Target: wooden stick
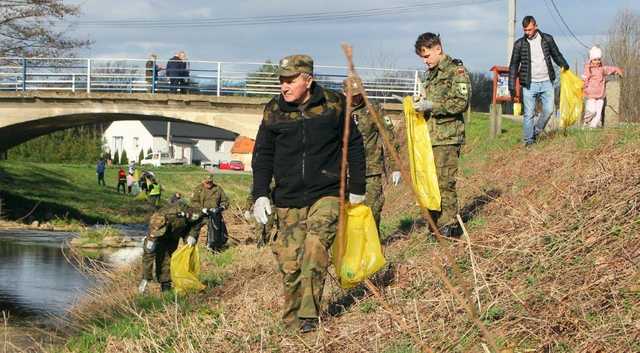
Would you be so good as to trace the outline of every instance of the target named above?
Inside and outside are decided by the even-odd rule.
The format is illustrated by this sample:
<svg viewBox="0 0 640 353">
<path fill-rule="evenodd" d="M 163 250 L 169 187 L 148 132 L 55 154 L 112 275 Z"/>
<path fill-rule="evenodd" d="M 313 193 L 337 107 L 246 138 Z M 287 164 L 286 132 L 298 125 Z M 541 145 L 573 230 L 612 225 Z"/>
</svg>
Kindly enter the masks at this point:
<svg viewBox="0 0 640 353">
<path fill-rule="evenodd" d="M 438 228 L 429 211 L 425 208 L 420 207 L 422 217 L 426 220 L 429 226 L 436 238 L 440 246 L 441 253 L 435 251 L 434 255 L 438 261 L 434 269 L 451 293 L 460 303 L 463 306 L 469 317 L 479 329 L 493 350 L 498 353 L 497 345 L 493 335 L 479 318 L 472 303 L 469 288 L 461 274 L 460 269 L 450 251 L 444 238 Z M 402 178 L 406 181 L 410 180 L 410 175 L 392 144 L 383 124 L 378 112 L 371 104 L 363 87 L 360 87 L 360 92 L 367 107 L 370 112 L 382 138 L 385 147 L 385 151 L 389 152 L 396 163 L 400 168 Z M 349 75 L 353 77 L 358 77 L 354 66 L 351 46 L 345 43 L 342 47 L 347 59 Z M 447 276 L 443 266 L 444 261 L 450 265 L 454 276 L 458 281 L 463 290 L 462 295 L 453 285 Z M 412 187 L 413 192 L 417 195 L 415 187 Z"/>
<path fill-rule="evenodd" d="M 346 107 L 344 123 L 341 168 L 340 193 L 340 209 L 338 227 L 338 239 L 344 239 L 345 223 L 345 204 L 346 170 L 348 154 L 348 146 L 350 130 L 350 125 L 352 109 L 352 88 L 349 84 L 346 89 Z M 415 346 L 422 352 L 433 353 L 432 349 L 411 331 L 405 321 L 400 318 L 396 314 L 385 300 L 380 291 L 369 279 L 365 279 L 364 284 L 377 300 L 380 305 L 388 312 L 391 317 L 405 333 L 409 334 L 413 341 Z M 344 43 L 342 47 L 350 63 L 352 63 L 352 48 Z M 337 243 L 344 249 L 345 244 Z"/>
</svg>

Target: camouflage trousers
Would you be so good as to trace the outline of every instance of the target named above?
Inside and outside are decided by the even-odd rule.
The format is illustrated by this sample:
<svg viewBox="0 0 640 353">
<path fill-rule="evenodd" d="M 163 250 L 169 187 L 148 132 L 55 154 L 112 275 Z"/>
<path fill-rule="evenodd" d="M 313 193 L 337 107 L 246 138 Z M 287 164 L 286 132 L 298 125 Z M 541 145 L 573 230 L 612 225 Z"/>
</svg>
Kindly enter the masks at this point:
<svg viewBox="0 0 640 353">
<path fill-rule="evenodd" d="M 371 176 L 366 176 L 366 197 L 364 203 L 367 206 L 371 208 L 374 218 L 378 227 L 380 226 L 380 217 L 384 203 L 383 183 L 383 179 L 382 175 L 375 175 Z"/>
<path fill-rule="evenodd" d="M 433 146 L 433 152 L 437 174 L 439 187 L 441 198 L 441 212 L 433 211 L 431 212 L 434 219 L 439 227 L 455 224 L 457 224 L 456 216 L 458 213 L 458 203 L 456 187 L 456 178 L 458 170 L 458 160 L 460 155 L 461 145 L 442 145 L 438 146 Z"/>
<path fill-rule="evenodd" d="M 272 245 L 272 250 L 277 259 L 279 270 L 283 276 L 284 296 L 283 320 L 285 324 L 291 328 L 297 328 L 302 318 L 319 318 L 321 298 L 327 269 L 330 262 L 329 251 L 336 235 L 339 209 L 339 197 L 323 197 L 309 207 L 301 208 L 277 208 L 278 226 L 278 238 Z"/>
<path fill-rule="evenodd" d="M 159 283 L 167 282 L 171 282 L 170 271 L 170 262 L 172 254 L 177 248 L 180 239 L 176 237 L 165 237 L 167 236 L 155 240 L 156 244 L 156 248 L 154 252 L 148 252 L 146 249 L 147 239 L 145 238 L 143 245 L 142 267 L 143 271 L 143 279 L 150 281 L 152 281 L 154 277 L 154 265 L 155 267 L 155 277 Z"/>
</svg>

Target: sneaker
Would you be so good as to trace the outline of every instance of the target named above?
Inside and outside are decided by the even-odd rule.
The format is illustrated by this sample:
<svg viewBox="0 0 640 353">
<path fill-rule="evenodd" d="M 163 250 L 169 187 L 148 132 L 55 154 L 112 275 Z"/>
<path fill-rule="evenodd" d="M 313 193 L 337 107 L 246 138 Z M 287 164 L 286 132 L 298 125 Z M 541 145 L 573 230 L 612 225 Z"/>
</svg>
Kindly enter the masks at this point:
<svg viewBox="0 0 640 353">
<path fill-rule="evenodd" d="M 148 283 L 149 282 L 145 279 L 142 279 L 138 287 L 138 291 L 140 294 L 144 294 L 146 290 Z"/>
<path fill-rule="evenodd" d="M 316 318 L 306 318 L 308 319 L 303 319 L 300 328 L 301 333 L 307 333 L 312 332 L 316 330 L 318 326 L 318 319 Z"/>
</svg>

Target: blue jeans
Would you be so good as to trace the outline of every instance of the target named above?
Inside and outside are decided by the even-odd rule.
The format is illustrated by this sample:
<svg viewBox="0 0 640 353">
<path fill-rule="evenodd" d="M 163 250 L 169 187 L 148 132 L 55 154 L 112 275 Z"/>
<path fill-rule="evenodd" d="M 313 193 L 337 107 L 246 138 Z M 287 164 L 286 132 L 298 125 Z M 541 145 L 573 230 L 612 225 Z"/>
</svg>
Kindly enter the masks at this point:
<svg viewBox="0 0 640 353">
<path fill-rule="evenodd" d="M 522 88 L 524 109 L 523 126 L 523 140 L 526 145 L 534 142 L 537 135 L 544 130 L 554 109 L 554 88 L 552 83 L 549 79 L 545 81 L 537 82 L 531 82 L 529 90 L 525 87 Z M 542 107 L 542 114 L 534 125 L 534 117 L 537 97 L 541 99 Z"/>
</svg>

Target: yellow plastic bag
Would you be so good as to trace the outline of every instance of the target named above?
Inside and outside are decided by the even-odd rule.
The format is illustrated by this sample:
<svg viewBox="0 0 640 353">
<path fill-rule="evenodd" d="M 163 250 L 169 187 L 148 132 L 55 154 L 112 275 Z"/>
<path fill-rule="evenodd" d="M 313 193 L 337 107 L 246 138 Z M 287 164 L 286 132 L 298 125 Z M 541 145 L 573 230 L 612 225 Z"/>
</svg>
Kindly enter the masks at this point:
<svg viewBox="0 0 640 353">
<path fill-rule="evenodd" d="M 568 69 L 560 73 L 560 114 L 561 118 L 560 125 L 562 128 L 566 128 L 572 125 L 581 118 L 583 110 L 583 82 L 581 78 Z"/>
<path fill-rule="evenodd" d="M 198 248 L 195 246 L 184 246 L 174 252 L 171 258 L 170 268 L 171 278 L 175 290 L 177 294 L 182 294 L 189 291 L 198 291 L 203 290 L 206 286 L 199 281 L 198 276 L 200 269 L 200 261 Z"/>
<path fill-rule="evenodd" d="M 334 242 L 332 249 L 332 254 L 333 260 L 340 283 L 343 288 L 350 288 L 355 286 L 369 277 L 382 268 L 386 262 L 383 255 L 376 224 L 371 209 L 363 204 L 347 205 L 346 214 L 346 226 L 343 238 L 337 237 Z M 344 253 L 340 254 L 340 249 L 343 249 Z M 338 246 L 341 242 L 342 247 Z"/>
<path fill-rule="evenodd" d="M 522 104 L 520 103 L 513 103 L 513 114 L 514 116 L 518 116 L 522 115 Z"/>
<path fill-rule="evenodd" d="M 432 148 L 427 123 L 422 117 L 418 117 L 418 113 L 414 110 L 413 106 L 412 97 L 406 96 L 403 102 L 406 125 L 411 177 L 413 185 L 420 207 L 435 211 L 439 211 L 441 207 L 441 198 Z"/>
</svg>

